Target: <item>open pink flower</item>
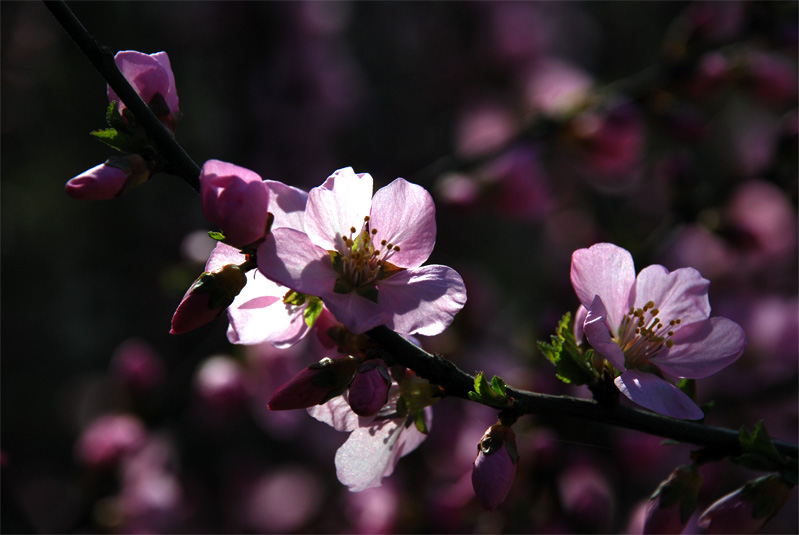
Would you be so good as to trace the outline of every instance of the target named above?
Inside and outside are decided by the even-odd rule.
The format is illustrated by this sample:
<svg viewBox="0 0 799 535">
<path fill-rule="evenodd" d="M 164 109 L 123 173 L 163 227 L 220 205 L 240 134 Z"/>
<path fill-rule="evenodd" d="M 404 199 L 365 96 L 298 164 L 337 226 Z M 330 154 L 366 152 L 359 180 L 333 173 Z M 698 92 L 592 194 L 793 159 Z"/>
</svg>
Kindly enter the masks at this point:
<svg viewBox="0 0 799 535">
<path fill-rule="evenodd" d="M 351 331 L 357 334 L 383 324 L 401 333 L 431 335 L 442 332 L 466 302 L 466 290 L 460 275 L 449 267 L 438 265 L 421 266 L 431 254 L 435 241 L 435 208 L 430 194 L 423 188 L 399 178 L 376 192 L 372 199 L 373 181 L 369 174 L 355 174 L 351 167 L 336 171 L 323 185 L 310 191 L 305 214 L 305 232 L 287 228 L 273 230 L 258 250 L 259 270 L 269 278 L 305 294 L 320 297 L 331 312 Z"/>
<path fill-rule="evenodd" d="M 158 52 L 150 55 L 136 51 L 129 50 L 127 51 L 120 51 L 115 55 L 114 60 L 120 71 L 140 96 L 145 103 L 149 105 L 156 94 L 160 94 L 163 98 L 167 108 L 166 110 L 157 110 L 164 113 L 156 113 L 162 121 L 170 122 L 167 118 L 171 115 L 171 128 L 174 132 L 174 123 L 179 117 L 178 99 L 174 77 L 168 56 L 165 52 Z M 126 107 L 109 85 L 107 91 L 109 101 L 117 101 L 120 112 Z"/>
<path fill-rule="evenodd" d="M 350 436 L 337 452 L 335 458 L 338 480 L 353 492 L 358 492 L 381 485 L 382 479 L 391 475 L 400 458 L 408 454 L 418 447 L 428 437 L 415 427 L 412 415 L 396 416 L 396 405 L 399 398 L 399 389 L 395 383 L 390 390 L 387 404 L 377 415 L 368 417 L 358 416 L 351 408 L 345 395 L 336 397 L 324 404 L 308 408 L 309 414 L 318 420 L 330 425 L 339 431 L 351 432 Z M 425 425 L 429 430 L 432 422 L 432 408 L 424 407 Z"/>
<path fill-rule="evenodd" d="M 656 412 L 678 418 L 700 419 L 704 414 L 692 400 L 664 377 L 699 379 L 717 372 L 737 359 L 742 354 L 745 343 L 745 334 L 738 324 L 726 318 L 709 318 L 708 282 L 694 268 L 681 268 L 671 272 L 661 265 L 648 266 L 636 276 L 632 257 L 628 251 L 608 242 L 573 252 L 571 271 L 572 284 L 585 311 L 578 312 L 577 334 L 583 331 L 592 347 L 622 373 L 614 380 L 620 391 L 634 402 Z"/>
</svg>

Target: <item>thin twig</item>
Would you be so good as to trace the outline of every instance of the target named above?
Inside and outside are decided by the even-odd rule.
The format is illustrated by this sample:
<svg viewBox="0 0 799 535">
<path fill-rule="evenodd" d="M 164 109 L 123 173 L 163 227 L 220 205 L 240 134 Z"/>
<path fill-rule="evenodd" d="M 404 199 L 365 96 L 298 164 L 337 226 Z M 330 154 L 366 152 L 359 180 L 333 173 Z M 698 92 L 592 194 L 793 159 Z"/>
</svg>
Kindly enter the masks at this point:
<svg viewBox="0 0 799 535">
<path fill-rule="evenodd" d="M 65 30 L 122 101 L 133 114 L 171 166 L 169 171 L 186 181 L 195 191 L 199 191 L 200 185 L 199 179 L 200 168 L 177 142 L 171 133 L 152 112 L 119 70 L 114 60 L 112 51 L 107 47 L 100 45 L 63 1 L 59 0 L 45 0 L 44 3 Z"/>
</svg>

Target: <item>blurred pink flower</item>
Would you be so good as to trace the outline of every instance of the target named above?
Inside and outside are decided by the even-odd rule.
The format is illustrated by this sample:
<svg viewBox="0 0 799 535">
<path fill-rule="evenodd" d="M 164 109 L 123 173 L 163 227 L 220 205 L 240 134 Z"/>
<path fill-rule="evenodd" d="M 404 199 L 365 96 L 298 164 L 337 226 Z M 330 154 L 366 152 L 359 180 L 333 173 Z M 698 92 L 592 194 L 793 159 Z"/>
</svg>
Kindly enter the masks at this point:
<svg viewBox="0 0 799 535">
<path fill-rule="evenodd" d="M 200 176 L 200 190 L 203 212 L 207 220 L 219 227 L 225 235 L 225 240 L 230 246 L 241 247 L 250 245 L 262 239 L 267 231 L 269 189 L 258 174 L 245 168 L 217 160 L 209 160 L 203 165 Z"/>
<path fill-rule="evenodd" d="M 93 468 L 106 468 L 114 465 L 125 456 L 133 453 L 145 444 L 146 430 L 141 422 L 135 416 L 123 414 L 108 414 L 100 417 L 93 421 L 82 433 L 76 446 L 77 456 L 82 463 Z"/>
<path fill-rule="evenodd" d="M 433 200 L 427 191 L 400 178 L 376 192 L 372 200 L 372 177 L 367 174 L 356 175 L 350 167 L 336 171 L 323 185 L 310 191 L 305 214 L 305 233 L 289 228 L 275 229 L 258 249 L 259 270 L 267 277 L 302 293 L 320 297 L 331 312 L 353 333 L 361 333 L 380 324 L 402 333 L 432 335 L 442 332 L 466 302 L 466 289 L 460 276 L 451 268 L 438 265 L 421 266 L 433 250 L 436 230 Z"/>
<path fill-rule="evenodd" d="M 428 437 L 415 427 L 412 415 L 396 416 L 397 402 L 399 398 L 399 389 L 395 384 L 390 391 L 387 405 L 376 415 L 365 417 L 359 416 L 352 411 L 346 395 L 336 397 L 324 404 L 308 408 L 309 415 L 341 431 L 351 432 L 349 438 L 337 451 L 335 458 L 338 480 L 352 491 L 357 492 L 370 488 L 380 486 L 383 478 L 391 475 L 400 458 L 408 454 L 418 447 Z M 430 429 L 432 422 L 432 408 L 424 407 L 424 418 L 427 429 Z"/>
<path fill-rule="evenodd" d="M 209 409 L 218 414 L 226 414 L 231 413 L 242 406 L 246 399 L 249 388 L 246 372 L 238 362 L 231 357 L 223 356 L 213 356 L 204 361 L 197 370 L 194 380 L 194 388 L 202 403 L 204 409 Z"/>
<path fill-rule="evenodd" d="M 115 351 L 110 364 L 113 375 L 127 388 L 134 392 L 143 392 L 155 388 L 161 384 L 165 374 L 164 365 L 160 356 L 151 345 L 141 340 L 131 339 L 122 343 Z"/>
<path fill-rule="evenodd" d="M 754 51 L 747 57 L 748 66 L 746 77 L 749 89 L 754 97 L 767 104 L 782 105 L 797 105 L 797 69 L 796 62 L 782 55 L 764 52 Z"/>
<path fill-rule="evenodd" d="M 557 118 L 568 116 L 576 112 L 588 100 L 593 83 L 591 77 L 581 69 L 569 63 L 555 59 L 547 59 L 536 65 L 527 83 L 526 90 L 526 98 L 535 111 Z"/>
<path fill-rule="evenodd" d="M 163 97 L 166 110 L 153 110 L 156 115 L 174 131 L 175 124 L 180 115 L 175 81 L 168 56 L 165 52 L 158 52 L 150 55 L 135 51 L 120 51 L 115 55 L 114 60 L 120 71 L 140 96 L 145 103 L 152 107 L 152 101 L 157 93 Z M 120 114 L 126 107 L 109 85 L 107 91 L 109 101 L 117 101 Z"/>
<path fill-rule="evenodd" d="M 461 112 L 455 134 L 455 141 L 456 151 L 461 157 L 473 158 L 492 153 L 505 145 L 515 132 L 517 128 L 512 113 L 500 104 L 491 102 L 473 104 Z"/>
<path fill-rule="evenodd" d="M 629 252 L 613 244 L 603 243 L 573 252 L 571 278 L 576 294 L 587 313 L 583 327 L 585 335 L 593 348 L 623 373 L 614 380 L 620 391 L 634 402 L 656 412 L 677 418 L 700 419 L 704 415 L 694 401 L 672 384 L 657 374 L 696 379 L 716 373 L 734 361 L 742 354 L 745 343 L 745 334 L 738 324 L 726 318 L 709 318 L 708 281 L 692 268 L 681 268 L 671 272 L 659 265 L 648 266 L 636 276 L 632 257 Z"/>
</svg>

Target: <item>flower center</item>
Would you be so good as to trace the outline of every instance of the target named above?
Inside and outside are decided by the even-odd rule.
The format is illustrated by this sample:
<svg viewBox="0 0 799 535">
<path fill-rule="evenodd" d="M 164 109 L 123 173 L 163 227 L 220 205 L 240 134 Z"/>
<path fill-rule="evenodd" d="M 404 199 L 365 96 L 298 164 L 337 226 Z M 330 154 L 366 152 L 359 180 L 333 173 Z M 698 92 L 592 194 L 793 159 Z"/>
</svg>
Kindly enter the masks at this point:
<svg viewBox="0 0 799 535">
<path fill-rule="evenodd" d="M 627 369 L 641 368 L 648 365 L 650 359 L 662 351 L 664 347 L 671 348 L 674 344 L 670 337 L 674 334 L 673 328 L 681 323 L 681 318 L 671 319 L 666 325 L 658 316 L 660 311 L 651 300 L 642 307 L 636 309 L 632 307 L 622 320 L 616 342 L 622 350 L 625 356 L 625 365 Z"/>
<path fill-rule="evenodd" d="M 378 229 L 369 227 L 369 216 L 365 216 L 360 232 L 354 227 L 349 228 L 349 234 L 341 237 L 343 243 L 342 252 L 330 252 L 334 267 L 341 276 L 337 282 L 335 291 L 342 293 L 360 289 L 371 289 L 378 280 L 386 278 L 400 269 L 387 261 L 393 254 L 401 250 L 399 245 L 391 243 L 386 240 L 376 241 Z"/>
</svg>

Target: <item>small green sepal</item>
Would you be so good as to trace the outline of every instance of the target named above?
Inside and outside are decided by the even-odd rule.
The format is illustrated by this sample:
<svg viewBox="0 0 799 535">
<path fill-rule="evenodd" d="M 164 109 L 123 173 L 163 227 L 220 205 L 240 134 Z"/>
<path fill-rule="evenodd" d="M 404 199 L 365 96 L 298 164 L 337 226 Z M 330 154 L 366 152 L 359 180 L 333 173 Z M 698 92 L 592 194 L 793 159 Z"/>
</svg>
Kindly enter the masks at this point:
<svg viewBox="0 0 799 535">
<path fill-rule="evenodd" d="M 309 328 L 313 327 L 316 321 L 323 311 L 323 304 L 320 298 L 313 296 L 306 296 L 307 302 L 307 306 L 303 312 L 304 320 Z"/>
<path fill-rule="evenodd" d="M 209 237 L 217 241 L 221 241 L 225 240 L 225 236 L 222 232 L 214 231 L 209 231 L 208 233 Z"/>
</svg>

